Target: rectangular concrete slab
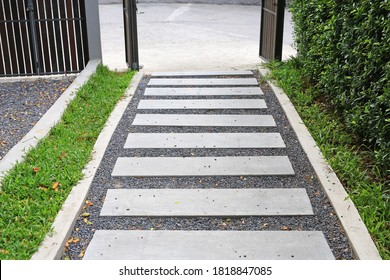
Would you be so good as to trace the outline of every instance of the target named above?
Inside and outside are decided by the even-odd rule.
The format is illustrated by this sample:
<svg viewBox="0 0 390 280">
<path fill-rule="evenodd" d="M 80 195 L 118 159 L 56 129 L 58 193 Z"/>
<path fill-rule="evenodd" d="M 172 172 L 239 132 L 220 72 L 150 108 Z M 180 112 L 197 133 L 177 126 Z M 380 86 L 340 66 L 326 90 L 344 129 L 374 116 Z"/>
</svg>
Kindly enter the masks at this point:
<svg viewBox="0 0 390 280">
<path fill-rule="evenodd" d="M 335 260 L 333 255 L 322 232 L 316 231 L 153 231 L 97 230 L 94 235 L 85 253 L 84 260 Z"/>
<path fill-rule="evenodd" d="M 239 176 L 244 175 L 248 176 L 275 175 L 294 175 L 294 171 L 288 157 L 286 156 L 256 156 L 252 157 L 164 157 L 118 158 L 111 176 L 134 176 L 138 177 L 157 176 Z"/>
<path fill-rule="evenodd" d="M 196 99 L 188 100 L 190 99 L 180 100 L 165 100 L 141 100 L 139 104 L 138 109 L 263 109 L 267 107 L 265 100 L 261 99 Z"/>
<path fill-rule="evenodd" d="M 262 95 L 264 94 L 259 87 L 236 87 L 228 88 L 230 87 L 218 88 L 174 88 L 169 88 L 165 87 L 163 88 L 146 88 L 144 95 L 147 96 L 236 96 L 234 95 L 241 96 L 245 96 Z"/>
<path fill-rule="evenodd" d="M 194 72 L 158 72 L 152 73 L 151 77 L 200 77 L 221 76 L 253 76 L 253 72 L 249 71 L 196 71 Z"/>
<path fill-rule="evenodd" d="M 212 127 L 214 126 L 233 127 L 275 127 L 276 125 L 274 118 L 270 115 L 210 115 L 188 114 L 137 114 L 132 124 L 136 126 L 208 126 Z"/>
<path fill-rule="evenodd" d="M 123 148 L 286 148 L 285 144 L 280 134 L 278 133 L 130 133 Z"/>
<path fill-rule="evenodd" d="M 106 196 L 100 216 L 149 216 L 162 217 L 171 216 L 175 217 L 180 216 L 188 217 L 193 216 L 274 216 L 281 215 L 285 216 L 302 215 L 313 215 L 313 212 L 310 201 L 305 189 L 115 189 L 109 189 Z"/>
<path fill-rule="evenodd" d="M 258 81 L 254 78 L 196 78 L 188 79 L 190 78 L 177 79 L 173 78 L 169 79 L 163 78 L 159 79 L 155 78 L 151 78 L 147 86 L 258 86 Z"/>
</svg>

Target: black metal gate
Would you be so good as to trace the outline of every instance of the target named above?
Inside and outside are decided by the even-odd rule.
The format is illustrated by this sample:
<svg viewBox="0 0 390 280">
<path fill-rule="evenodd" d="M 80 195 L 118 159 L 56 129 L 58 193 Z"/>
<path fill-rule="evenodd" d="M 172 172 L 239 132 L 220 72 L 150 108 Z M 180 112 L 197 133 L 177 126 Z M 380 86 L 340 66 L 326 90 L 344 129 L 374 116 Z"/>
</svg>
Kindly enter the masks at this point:
<svg viewBox="0 0 390 280">
<path fill-rule="evenodd" d="M 137 22 L 137 11 L 136 0 L 123 0 L 124 14 L 124 20 L 125 42 L 126 58 L 126 62 L 129 68 L 133 70 L 139 70 L 139 64 L 138 45 Z"/>
<path fill-rule="evenodd" d="M 281 60 L 282 58 L 283 35 L 284 19 L 285 8 L 286 0 L 262 0 L 261 16 L 260 47 L 260 56 L 267 60 L 274 60 L 272 59 Z"/>
<path fill-rule="evenodd" d="M 88 45 L 85 11 L 85 0 L 0 0 L 0 77 L 8 76 L 41 75 L 72 73 L 79 72 L 84 69 L 89 60 Z"/>
</svg>

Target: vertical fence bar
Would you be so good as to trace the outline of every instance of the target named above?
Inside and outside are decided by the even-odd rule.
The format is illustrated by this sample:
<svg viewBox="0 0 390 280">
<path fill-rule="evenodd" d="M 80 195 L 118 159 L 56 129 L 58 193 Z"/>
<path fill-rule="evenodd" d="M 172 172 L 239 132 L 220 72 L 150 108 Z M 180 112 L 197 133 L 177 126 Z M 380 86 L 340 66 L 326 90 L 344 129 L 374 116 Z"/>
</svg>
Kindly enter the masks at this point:
<svg viewBox="0 0 390 280">
<path fill-rule="evenodd" d="M 13 54 L 14 54 L 15 67 L 17 70 L 17 74 L 20 74 L 21 72 L 20 65 L 20 61 L 19 54 L 20 54 L 18 46 L 18 39 L 21 39 L 15 34 L 17 33 L 15 21 L 15 16 L 13 4 L 17 3 L 15 1 L 11 2 L 11 0 L 9 0 L 9 14 L 10 18 L 9 19 L 13 22 L 9 23 L 11 24 L 12 33 L 13 37 L 12 38 L 14 50 Z"/>
<path fill-rule="evenodd" d="M 29 16 L 29 20 L 30 32 L 32 40 L 32 44 L 33 60 L 34 61 L 33 66 L 33 71 L 35 71 L 39 76 L 41 73 L 40 60 L 40 56 L 38 50 L 38 46 L 36 30 L 35 22 L 34 17 L 34 5 L 33 0 L 28 0 L 27 13 L 28 11 Z"/>
<path fill-rule="evenodd" d="M 22 72 L 25 73 L 27 72 L 27 67 L 25 47 L 24 38 L 23 33 L 22 22 L 19 5 L 20 1 L 16 1 L 16 9 L 19 31 L 18 37 L 19 35 L 21 44 L 20 45 L 20 49 L 22 54 L 21 58 L 22 60 L 23 68 Z"/>
<path fill-rule="evenodd" d="M 65 71 L 65 53 L 63 45 L 62 32 L 62 25 L 60 8 L 60 4 L 61 3 L 57 2 L 61 0 L 55 0 L 54 2 L 55 4 L 53 8 L 54 13 L 54 17 L 59 20 L 55 23 L 56 36 L 58 56 L 58 71 Z"/>
<path fill-rule="evenodd" d="M 53 56 L 52 47 L 50 39 L 50 37 L 51 31 L 50 33 L 48 22 L 47 5 L 50 5 L 50 0 L 49 2 L 45 1 L 43 1 L 42 5 L 43 10 L 43 14 L 45 21 L 44 20 L 45 23 L 44 28 L 46 36 L 45 36 L 47 40 L 45 42 L 45 46 L 47 42 L 47 46 L 48 60 L 49 63 L 48 64 L 50 68 L 50 71 L 45 71 L 48 72 L 54 72 L 53 69 L 53 59 L 55 59 Z M 42 20 L 44 19 L 39 19 Z"/>
<path fill-rule="evenodd" d="M 8 16 L 9 16 L 8 20 L 10 20 L 10 31 L 11 35 L 9 38 L 10 42 L 10 49 L 12 57 L 12 63 L 14 68 L 14 72 L 15 70 L 17 75 L 20 73 L 18 57 L 18 51 L 16 41 L 15 31 L 14 24 L 13 19 L 14 21 L 13 14 L 12 4 L 11 0 L 9 0 L 9 12 Z"/>
<path fill-rule="evenodd" d="M 13 72 L 13 66 L 11 52 L 10 44 L 9 40 L 8 27 L 8 23 L 6 22 L 7 18 L 6 9 L 6 2 L 3 2 L 3 17 L 5 21 L 4 24 L 5 35 L 7 43 L 8 61 L 9 69 L 10 70 L 5 73 L 9 72 L 11 75 Z"/>
<path fill-rule="evenodd" d="M 0 66 L 2 66 L 2 70 L 0 67 L 0 75 L 5 75 L 6 73 L 5 63 L 4 52 L 2 45 L 3 45 L 2 41 L 1 30 L 0 31 Z"/>
<path fill-rule="evenodd" d="M 0 73 L 1 75 L 5 75 L 7 71 L 6 72 L 5 58 L 3 44 L 3 33 L 5 33 L 5 31 L 3 31 L 3 25 L 5 25 L 5 23 L 1 22 L 3 20 L 3 15 L 4 14 L 0 13 L 0 50 L 1 50 L 0 55 L 0 66 L 2 66 L 2 69 L 0 69 Z M 0 6 L 1 10 L 4 10 L 3 4 L 3 0 L 0 0 Z"/>
<path fill-rule="evenodd" d="M 28 20 L 27 9 L 25 1 L 24 0 L 22 1 L 23 5 L 23 13 L 25 22 L 24 26 L 25 36 L 27 44 L 27 52 L 29 59 L 28 75 L 29 74 L 33 74 L 34 73 L 33 66 L 33 60 L 32 45 L 30 41 L 30 31 L 28 27 Z"/>
</svg>

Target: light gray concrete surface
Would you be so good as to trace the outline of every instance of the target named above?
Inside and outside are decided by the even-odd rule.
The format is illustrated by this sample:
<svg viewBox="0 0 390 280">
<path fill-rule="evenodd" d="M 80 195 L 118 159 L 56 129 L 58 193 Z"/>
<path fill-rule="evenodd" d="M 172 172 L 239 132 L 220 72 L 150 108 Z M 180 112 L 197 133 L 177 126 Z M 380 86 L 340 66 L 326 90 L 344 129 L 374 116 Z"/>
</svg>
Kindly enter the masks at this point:
<svg viewBox="0 0 390 280">
<path fill-rule="evenodd" d="M 280 134 L 278 133 L 179 133 L 130 133 L 123 148 L 284 148 L 285 144 Z"/>
<path fill-rule="evenodd" d="M 97 230 L 85 253 L 84 260 L 210 260 L 333 260 L 334 258 L 322 232 L 314 231 L 136 231 L 129 231 Z"/>
<path fill-rule="evenodd" d="M 144 95 L 147 96 L 220 96 L 227 95 L 225 96 L 240 95 L 264 95 L 264 94 L 259 87 L 238 87 L 228 88 L 226 87 L 222 88 L 218 88 L 211 88 L 146 88 Z"/>
<path fill-rule="evenodd" d="M 357 259 L 366 260 L 381 260 L 381 257 L 359 213 L 350 197 L 339 179 L 325 158 L 293 105 L 288 97 L 283 90 L 275 85 L 270 81 L 268 81 L 283 109 L 292 127 L 296 134 L 300 144 L 304 150 L 319 179 L 321 184 L 331 203 L 347 235 L 355 255 Z M 269 73 L 269 70 L 261 67 L 258 69 L 264 77 Z"/>
<path fill-rule="evenodd" d="M 185 157 L 154 157 L 132 158 L 125 158 L 121 157 L 117 159 L 111 176 L 141 176 L 145 177 L 162 176 L 240 176 L 242 175 L 249 176 L 295 175 L 294 171 L 288 156 L 254 156 L 252 157 Z"/>
<path fill-rule="evenodd" d="M 263 109 L 268 107 L 263 99 L 227 99 L 223 100 L 219 99 L 196 99 L 187 100 L 189 99 L 181 100 L 163 100 L 141 100 L 139 104 L 138 109 Z"/>
<path fill-rule="evenodd" d="M 189 76 L 193 77 L 214 76 L 253 76 L 253 72 L 251 71 L 199 71 L 195 72 L 153 72 L 151 76 L 152 78 L 157 77 L 185 77 Z"/>
<path fill-rule="evenodd" d="M 205 79 L 188 79 L 182 78 L 184 79 L 166 78 L 155 78 L 149 80 L 148 86 L 258 86 L 258 81 L 254 78 L 219 78 L 221 79 L 216 78 L 212 79 L 213 78 Z"/>
<path fill-rule="evenodd" d="M 241 70 L 255 69 L 262 61 L 259 57 L 260 6 L 225 5 L 189 4 L 170 4 L 162 3 L 148 4 L 138 4 L 139 52 L 140 62 L 144 67 L 145 72 L 161 71 L 218 70 L 236 69 Z M 103 63 L 113 69 L 126 70 L 123 23 L 123 10 L 122 5 L 100 5 L 100 15 L 103 57 Z M 291 15 L 286 11 L 283 52 L 283 56 L 288 57 L 297 53 L 293 48 Z"/>
<path fill-rule="evenodd" d="M 261 1 L 262 0 L 137 0 L 138 3 L 193 3 L 214 4 L 220 5 L 224 4 L 243 5 L 260 5 Z M 122 0 L 99 0 L 99 4 L 105 5 L 110 4 L 120 4 L 124 1 Z"/>
<path fill-rule="evenodd" d="M 276 125 L 274 118 L 270 115 L 207 115 L 185 114 L 180 115 L 168 114 L 137 114 L 132 124 L 138 126 L 142 125 L 147 126 L 210 126 L 217 127 L 215 126 L 246 127 L 275 127 Z"/>
<path fill-rule="evenodd" d="M 107 193 L 100 216 L 144 216 L 175 217 L 182 216 L 186 217 L 193 216 L 223 216 L 227 217 L 236 216 L 271 216 L 282 215 L 286 216 L 303 215 L 313 215 L 311 204 L 305 189 L 150 189 L 146 190 L 138 189 L 126 189 L 116 190 L 110 189 Z"/>
</svg>

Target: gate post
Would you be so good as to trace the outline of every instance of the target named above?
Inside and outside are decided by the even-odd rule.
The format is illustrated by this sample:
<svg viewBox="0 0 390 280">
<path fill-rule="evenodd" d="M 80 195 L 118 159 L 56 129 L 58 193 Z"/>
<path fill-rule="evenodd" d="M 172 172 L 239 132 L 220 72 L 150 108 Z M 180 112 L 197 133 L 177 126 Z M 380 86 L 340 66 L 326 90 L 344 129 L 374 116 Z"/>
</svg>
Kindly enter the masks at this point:
<svg viewBox="0 0 390 280">
<path fill-rule="evenodd" d="M 261 13 L 260 43 L 260 56 L 266 60 L 281 60 L 282 58 L 283 39 L 284 19 L 285 8 L 286 4 L 286 0 L 262 0 Z"/>
<path fill-rule="evenodd" d="M 137 7 L 136 0 L 123 0 L 124 14 L 124 22 L 125 40 L 126 62 L 129 68 L 133 70 L 139 70 L 139 61 L 138 46 L 137 23 Z"/>
<path fill-rule="evenodd" d="M 89 57 L 90 60 L 95 59 L 102 59 L 102 54 L 101 39 L 100 30 L 99 9 L 99 5 L 98 1 L 94 1 L 86 0 L 85 2 L 84 0 L 85 6 L 87 28 L 88 45 Z"/>
</svg>

